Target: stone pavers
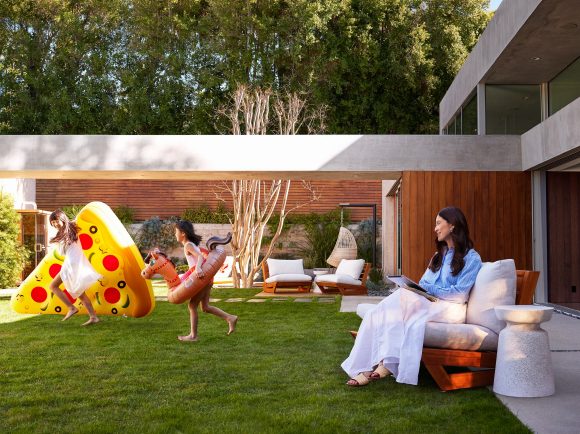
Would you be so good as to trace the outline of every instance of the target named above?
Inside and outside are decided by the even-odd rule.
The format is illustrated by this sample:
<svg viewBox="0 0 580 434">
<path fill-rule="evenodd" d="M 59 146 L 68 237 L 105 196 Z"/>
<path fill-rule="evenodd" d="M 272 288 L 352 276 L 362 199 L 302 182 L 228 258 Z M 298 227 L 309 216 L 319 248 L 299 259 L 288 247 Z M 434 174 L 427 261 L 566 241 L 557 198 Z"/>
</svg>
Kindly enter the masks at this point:
<svg viewBox="0 0 580 434">
<path fill-rule="evenodd" d="M 334 297 L 330 298 L 321 298 L 323 297 L 317 299 L 321 303 L 334 303 L 336 301 Z"/>
</svg>

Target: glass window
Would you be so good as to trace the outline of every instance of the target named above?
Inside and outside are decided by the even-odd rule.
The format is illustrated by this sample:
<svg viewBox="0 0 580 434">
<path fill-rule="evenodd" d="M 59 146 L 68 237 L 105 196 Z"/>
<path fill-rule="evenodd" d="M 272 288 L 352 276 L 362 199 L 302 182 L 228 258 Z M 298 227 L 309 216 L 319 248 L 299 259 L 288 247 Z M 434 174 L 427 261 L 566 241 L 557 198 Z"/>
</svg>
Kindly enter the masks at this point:
<svg viewBox="0 0 580 434">
<path fill-rule="evenodd" d="M 468 101 L 462 109 L 462 134 L 467 135 L 477 135 L 477 96 L 475 93 Z"/>
<path fill-rule="evenodd" d="M 541 122 L 541 97 L 539 85 L 486 85 L 486 134 L 522 134 Z"/>
<path fill-rule="evenodd" d="M 577 59 L 549 83 L 549 110 L 550 116 L 562 108 L 580 96 L 580 59 Z"/>
</svg>

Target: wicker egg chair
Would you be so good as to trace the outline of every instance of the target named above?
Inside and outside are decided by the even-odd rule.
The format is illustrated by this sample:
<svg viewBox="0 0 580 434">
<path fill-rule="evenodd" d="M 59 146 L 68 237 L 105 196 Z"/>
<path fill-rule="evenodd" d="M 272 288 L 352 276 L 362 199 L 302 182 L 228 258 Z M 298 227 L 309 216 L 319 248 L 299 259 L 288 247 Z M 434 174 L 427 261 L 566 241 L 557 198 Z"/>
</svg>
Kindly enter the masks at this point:
<svg viewBox="0 0 580 434">
<path fill-rule="evenodd" d="M 338 238 L 334 248 L 330 255 L 326 261 L 327 263 L 336 268 L 342 259 L 357 259 L 357 246 L 354 234 L 344 227 L 340 227 Z"/>
</svg>

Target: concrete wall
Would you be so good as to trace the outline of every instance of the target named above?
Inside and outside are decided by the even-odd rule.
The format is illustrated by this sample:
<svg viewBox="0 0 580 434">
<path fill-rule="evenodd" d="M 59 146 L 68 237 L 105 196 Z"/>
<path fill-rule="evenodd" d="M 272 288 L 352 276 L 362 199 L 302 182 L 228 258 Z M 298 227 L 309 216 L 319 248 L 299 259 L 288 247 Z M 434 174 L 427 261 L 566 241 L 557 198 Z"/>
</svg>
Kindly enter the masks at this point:
<svg viewBox="0 0 580 434">
<path fill-rule="evenodd" d="M 36 181 L 33 179 L 0 179 L 0 190 L 4 193 L 10 194 L 14 200 L 14 205 L 15 209 L 34 209 L 36 206 Z"/>
<path fill-rule="evenodd" d="M 395 205 L 395 200 L 394 196 L 387 197 L 387 195 L 395 183 L 395 181 L 383 181 L 382 184 L 382 229 L 381 233 L 382 251 L 382 266 L 384 274 L 396 274 L 396 246 L 395 242 L 396 238 L 396 227 L 395 218 L 396 214 Z"/>
<path fill-rule="evenodd" d="M 199 179 L 279 178 L 302 179 L 398 179 L 403 170 L 521 171 L 520 137 L 510 136 L 440 136 L 398 135 L 320 135 L 316 136 L 0 136 L 0 178 L 13 177 L 60 179 Z"/>
<path fill-rule="evenodd" d="M 579 98 L 521 136 L 522 154 L 522 166 L 523 170 L 535 169 L 569 154 L 580 151 L 580 98 Z"/>
<path fill-rule="evenodd" d="M 440 103 L 440 131 L 446 125 L 492 66 L 509 43 L 514 37 L 542 0 L 504 0 L 471 52 Z"/>
</svg>

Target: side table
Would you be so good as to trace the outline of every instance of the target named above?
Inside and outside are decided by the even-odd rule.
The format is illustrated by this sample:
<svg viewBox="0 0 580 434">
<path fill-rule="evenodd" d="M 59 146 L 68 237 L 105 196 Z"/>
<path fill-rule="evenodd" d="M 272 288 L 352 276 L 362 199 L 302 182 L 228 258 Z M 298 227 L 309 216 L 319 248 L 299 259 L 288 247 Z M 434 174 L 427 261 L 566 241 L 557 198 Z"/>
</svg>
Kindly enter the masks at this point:
<svg viewBox="0 0 580 434">
<path fill-rule="evenodd" d="M 314 269 L 313 272 L 315 278 L 320 275 L 330 274 L 328 269 Z M 313 293 L 323 294 L 322 293 L 317 284 L 315 279 L 313 279 L 312 290 Z"/>
<path fill-rule="evenodd" d="M 515 397 L 542 397 L 554 394 L 555 388 L 549 341 L 547 332 L 540 327 L 541 323 L 550 320 L 554 309 L 549 307 L 530 305 L 510 305 L 494 307 L 496 316 L 507 323 L 506 327 L 500 332 L 499 337 L 493 391 L 503 395 Z"/>
</svg>

